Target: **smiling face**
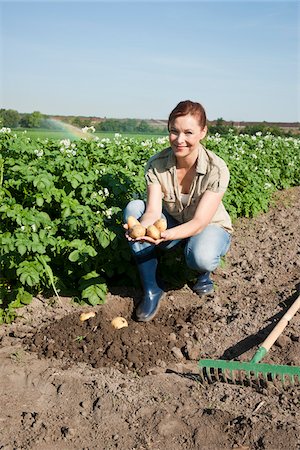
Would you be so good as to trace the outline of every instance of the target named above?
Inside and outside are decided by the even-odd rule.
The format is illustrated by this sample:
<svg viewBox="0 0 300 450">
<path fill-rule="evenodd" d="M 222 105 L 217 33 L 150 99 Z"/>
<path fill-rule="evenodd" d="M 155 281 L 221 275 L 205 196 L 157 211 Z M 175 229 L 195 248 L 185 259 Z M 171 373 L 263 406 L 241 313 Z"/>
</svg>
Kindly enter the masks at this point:
<svg viewBox="0 0 300 450">
<path fill-rule="evenodd" d="M 192 115 L 188 114 L 186 115 L 177 117 L 170 123 L 169 132 L 169 139 L 171 147 L 177 159 L 178 158 L 183 158 L 194 157 L 196 158 L 198 154 L 199 142 L 206 136 L 207 130 L 206 126 L 203 128 L 200 126 L 198 118 Z"/>
</svg>

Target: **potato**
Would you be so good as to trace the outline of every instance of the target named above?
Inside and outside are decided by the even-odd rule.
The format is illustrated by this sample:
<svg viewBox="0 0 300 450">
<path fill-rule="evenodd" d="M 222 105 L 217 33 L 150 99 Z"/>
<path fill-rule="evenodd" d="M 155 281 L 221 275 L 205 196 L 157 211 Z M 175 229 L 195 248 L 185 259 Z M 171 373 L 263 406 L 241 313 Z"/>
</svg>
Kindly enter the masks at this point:
<svg viewBox="0 0 300 450">
<path fill-rule="evenodd" d="M 153 225 L 161 232 L 165 231 L 167 228 L 167 223 L 165 219 L 161 218 L 162 219 L 158 219 L 156 222 L 155 221 Z"/>
<path fill-rule="evenodd" d="M 82 322 L 87 320 L 91 318 L 96 316 L 96 313 L 92 311 L 84 313 L 83 312 L 80 316 L 80 321 L 82 321 Z"/>
<path fill-rule="evenodd" d="M 111 322 L 111 325 L 116 329 L 120 329 L 124 327 L 128 327 L 128 323 L 126 319 L 120 316 L 117 316 L 119 317 L 115 317 Z"/>
<path fill-rule="evenodd" d="M 127 220 L 128 229 L 130 229 L 134 226 L 136 225 L 140 225 L 140 222 L 133 216 L 129 216 Z"/>
<path fill-rule="evenodd" d="M 152 225 L 148 226 L 146 231 L 146 235 L 156 240 L 160 238 L 161 237 L 160 232 L 156 227 L 155 225 Z"/>
<path fill-rule="evenodd" d="M 136 239 L 136 238 L 145 236 L 146 232 L 146 228 L 139 224 L 140 225 L 135 225 L 131 228 L 129 230 L 129 234 L 131 238 Z"/>
</svg>

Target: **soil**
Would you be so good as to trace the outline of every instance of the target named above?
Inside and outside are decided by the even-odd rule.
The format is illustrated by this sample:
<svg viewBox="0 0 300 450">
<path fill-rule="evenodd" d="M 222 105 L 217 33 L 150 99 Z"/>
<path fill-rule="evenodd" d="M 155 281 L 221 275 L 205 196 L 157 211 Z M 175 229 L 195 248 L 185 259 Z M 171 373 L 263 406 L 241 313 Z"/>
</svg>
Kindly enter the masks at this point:
<svg viewBox="0 0 300 450">
<path fill-rule="evenodd" d="M 300 427 L 299 414 L 300 398 L 299 379 L 295 384 L 278 382 L 243 379 L 234 383 L 232 378 L 209 381 L 197 365 L 200 358 L 249 361 L 261 343 L 299 294 L 300 250 L 299 234 L 300 212 L 300 186 L 277 193 L 275 202 L 268 212 L 251 219 L 241 219 L 236 222 L 232 244 L 224 265 L 213 273 L 215 294 L 199 298 L 188 285 L 176 290 L 169 289 L 155 319 L 148 323 L 137 323 L 133 317 L 134 302 L 142 295 L 140 287 L 111 289 L 105 304 L 92 308 L 76 306 L 69 297 L 57 300 L 38 297 L 27 307 L 22 309 L 15 323 L 0 327 L 0 376 L 1 382 L 0 449 L 11 450 L 97 450 L 124 449 L 128 450 L 225 449 L 300 449 Z M 273 365 L 300 366 L 299 312 L 293 318 L 262 361 Z M 127 319 L 128 327 L 114 329 L 110 322 L 116 315 Z M 79 314 L 93 310 L 96 316 L 82 323 Z"/>
</svg>

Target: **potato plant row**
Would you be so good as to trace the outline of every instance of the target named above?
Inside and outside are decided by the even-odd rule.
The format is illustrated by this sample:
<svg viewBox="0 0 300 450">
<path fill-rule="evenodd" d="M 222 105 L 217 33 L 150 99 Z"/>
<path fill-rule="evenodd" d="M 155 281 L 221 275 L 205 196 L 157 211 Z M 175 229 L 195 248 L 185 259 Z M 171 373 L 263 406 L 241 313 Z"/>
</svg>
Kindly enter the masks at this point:
<svg viewBox="0 0 300 450">
<path fill-rule="evenodd" d="M 117 135 L 112 139 L 50 140 L 46 139 L 32 140 L 24 134 L 16 136 L 10 129 L 1 129 L 0 137 L 0 323 L 14 320 L 17 308 L 30 302 L 33 296 L 39 294 L 57 297 L 64 295 L 72 296 L 77 302 L 95 305 L 105 301 L 108 286 L 138 283 L 137 273 L 129 251 L 122 224 L 122 210 L 131 199 L 145 197 L 144 166 L 149 157 L 168 145 L 168 138 L 139 139 L 127 138 Z M 229 133 L 225 138 L 218 135 L 210 136 L 206 139 L 205 145 L 224 159 L 228 164 L 231 174 L 231 181 L 224 202 L 233 219 L 243 216 L 250 217 L 268 209 L 273 191 L 299 185 L 300 139 L 255 135 L 236 135 Z M 175 274 L 171 262 L 166 261 L 165 270 Z"/>
</svg>

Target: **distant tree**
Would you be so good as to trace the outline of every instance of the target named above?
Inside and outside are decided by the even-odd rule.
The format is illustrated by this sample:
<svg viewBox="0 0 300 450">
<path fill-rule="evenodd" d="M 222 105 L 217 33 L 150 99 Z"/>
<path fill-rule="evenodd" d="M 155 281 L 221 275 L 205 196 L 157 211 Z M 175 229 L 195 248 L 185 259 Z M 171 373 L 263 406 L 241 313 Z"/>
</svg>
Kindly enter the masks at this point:
<svg viewBox="0 0 300 450">
<path fill-rule="evenodd" d="M 22 114 L 20 121 L 20 123 L 19 123 L 21 127 L 25 128 L 29 128 L 29 114 L 27 113 L 23 113 L 25 114 Z"/>
<path fill-rule="evenodd" d="M 75 117 L 69 122 L 73 125 L 79 128 L 87 127 L 91 126 L 91 120 L 87 118 Z"/>
<path fill-rule="evenodd" d="M 215 124 L 213 125 L 209 125 L 208 129 L 211 134 L 215 134 L 217 133 L 221 135 L 224 135 L 228 133 L 230 128 L 231 130 L 232 128 L 233 127 L 227 124 L 226 123 L 222 117 L 217 119 Z"/>
<path fill-rule="evenodd" d="M 35 111 L 29 115 L 29 127 L 32 128 L 39 128 L 40 126 L 41 121 L 43 117 L 43 116 L 39 111 Z"/>
<path fill-rule="evenodd" d="M 137 126 L 137 131 L 143 133 L 151 133 L 152 131 L 152 127 L 144 120 L 142 120 Z"/>
<path fill-rule="evenodd" d="M 277 126 L 270 126 L 265 122 L 261 122 L 263 123 L 252 124 L 246 125 L 241 131 L 242 134 L 254 135 L 259 132 L 263 135 L 265 135 L 269 133 L 276 136 L 284 135 L 285 134 L 283 130 L 282 130 Z"/>
<path fill-rule="evenodd" d="M 28 113 L 22 114 L 20 121 L 20 125 L 25 128 L 38 128 L 41 126 L 41 122 L 43 118 L 43 116 L 39 111 L 35 111 L 32 113 Z"/>
<path fill-rule="evenodd" d="M 121 130 L 120 121 L 115 119 L 107 119 L 102 122 L 98 123 L 96 126 L 96 131 L 115 132 L 119 132 L 123 130 Z"/>
<path fill-rule="evenodd" d="M 18 112 L 18 111 L 10 109 L 6 110 L 5 109 L 1 109 L 0 112 L 2 123 L 4 127 L 15 128 L 19 126 L 20 119 L 20 115 Z"/>
<path fill-rule="evenodd" d="M 106 119 L 101 122 L 95 125 L 96 131 L 101 132 L 109 132 L 130 133 L 134 133 L 157 134 L 166 134 L 167 132 L 166 127 L 162 128 L 154 127 L 149 124 L 146 120 L 128 119 L 120 120 L 122 119 Z"/>
</svg>

